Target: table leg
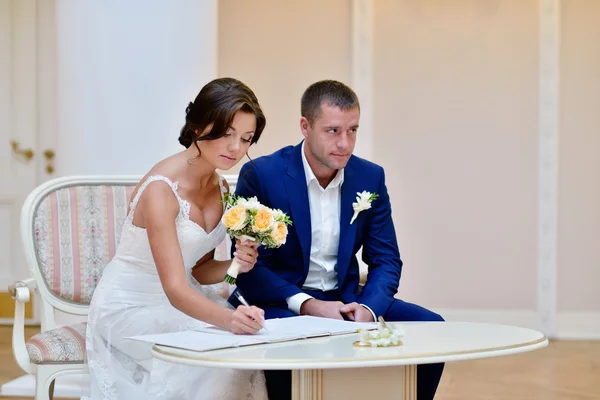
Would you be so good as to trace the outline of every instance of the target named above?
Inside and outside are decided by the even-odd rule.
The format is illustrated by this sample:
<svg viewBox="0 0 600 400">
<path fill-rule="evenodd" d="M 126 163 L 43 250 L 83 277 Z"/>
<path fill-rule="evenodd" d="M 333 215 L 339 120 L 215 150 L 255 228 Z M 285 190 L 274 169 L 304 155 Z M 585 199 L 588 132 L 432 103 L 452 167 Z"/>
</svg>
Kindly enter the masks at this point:
<svg viewBox="0 0 600 400">
<path fill-rule="evenodd" d="M 374 397 L 385 399 L 392 398 L 400 400 L 416 400 L 416 387 L 417 369 L 415 365 L 405 366 L 337 369 L 313 370 L 296 370 L 292 372 L 292 400 L 332 400 L 336 399 L 353 400 L 364 400 Z"/>
</svg>

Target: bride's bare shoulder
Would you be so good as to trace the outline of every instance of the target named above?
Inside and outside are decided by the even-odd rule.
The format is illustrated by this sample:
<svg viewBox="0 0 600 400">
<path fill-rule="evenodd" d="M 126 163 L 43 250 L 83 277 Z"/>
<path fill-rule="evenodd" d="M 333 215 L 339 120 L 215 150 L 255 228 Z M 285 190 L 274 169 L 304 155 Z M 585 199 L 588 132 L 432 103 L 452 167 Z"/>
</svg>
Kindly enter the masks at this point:
<svg viewBox="0 0 600 400">
<path fill-rule="evenodd" d="M 177 177 L 181 169 L 180 162 L 179 158 L 177 153 L 160 161 L 151 168 L 138 182 L 132 193 L 132 199 L 136 194 L 142 185 L 152 176 L 162 176 L 173 182 L 177 182 Z"/>
<path fill-rule="evenodd" d="M 164 159 L 160 161 L 152 167 L 140 181 L 137 185 L 141 184 L 151 176 L 156 176 L 156 175 L 165 177 L 173 182 L 175 182 L 182 168 L 182 163 L 181 158 L 179 153 Z"/>
</svg>

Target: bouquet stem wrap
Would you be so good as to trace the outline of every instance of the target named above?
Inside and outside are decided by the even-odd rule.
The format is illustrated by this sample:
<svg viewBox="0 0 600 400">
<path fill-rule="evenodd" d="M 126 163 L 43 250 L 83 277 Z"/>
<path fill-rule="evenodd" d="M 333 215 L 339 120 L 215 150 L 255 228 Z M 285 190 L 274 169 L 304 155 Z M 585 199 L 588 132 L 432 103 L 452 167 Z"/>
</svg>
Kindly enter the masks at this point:
<svg viewBox="0 0 600 400">
<path fill-rule="evenodd" d="M 235 258 L 232 261 L 230 266 L 227 271 L 224 281 L 232 285 L 236 284 L 237 277 L 242 266 Z M 236 238 L 242 241 L 246 240 L 251 241 L 255 241 L 254 238 L 245 235 Z"/>
</svg>

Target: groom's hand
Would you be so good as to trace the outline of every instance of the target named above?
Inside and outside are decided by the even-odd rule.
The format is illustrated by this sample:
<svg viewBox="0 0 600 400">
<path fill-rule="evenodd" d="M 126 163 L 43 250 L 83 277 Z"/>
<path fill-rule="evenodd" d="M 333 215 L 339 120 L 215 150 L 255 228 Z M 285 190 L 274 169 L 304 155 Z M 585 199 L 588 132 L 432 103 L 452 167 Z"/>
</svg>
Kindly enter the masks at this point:
<svg viewBox="0 0 600 400">
<path fill-rule="evenodd" d="M 353 302 L 345 305 L 340 308 L 340 312 L 352 321 L 359 322 L 374 322 L 373 317 L 371 313 L 368 309 L 357 303 Z"/>
<path fill-rule="evenodd" d="M 323 301 L 312 298 L 302 303 L 300 310 L 300 315 L 310 315 L 320 317 L 330 318 L 335 319 L 344 319 L 340 310 L 345 305 L 339 301 Z"/>
</svg>

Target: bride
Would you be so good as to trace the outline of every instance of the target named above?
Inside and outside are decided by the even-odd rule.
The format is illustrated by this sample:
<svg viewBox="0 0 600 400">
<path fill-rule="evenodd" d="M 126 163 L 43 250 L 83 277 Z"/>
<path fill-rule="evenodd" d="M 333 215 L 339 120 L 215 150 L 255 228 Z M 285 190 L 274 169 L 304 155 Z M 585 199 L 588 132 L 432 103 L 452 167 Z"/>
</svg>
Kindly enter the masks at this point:
<svg viewBox="0 0 600 400">
<path fill-rule="evenodd" d="M 179 139 L 185 150 L 161 161 L 153 167 L 135 188 L 115 256 L 105 269 L 91 301 L 86 336 L 87 360 L 91 376 L 90 399 L 95 400 L 177 399 L 267 399 L 264 378 L 262 371 L 214 369 L 177 365 L 151 359 L 151 344 L 125 339 L 129 336 L 191 330 L 212 324 L 238 334 L 252 334 L 261 329 L 265 313 L 259 308 L 241 306 L 234 310 L 218 295 L 201 286 L 221 282 L 231 261 L 217 261 L 213 259 L 215 247 L 225 239 L 225 229 L 221 222 L 224 207 L 221 201 L 229 187 L 215 169 L 227 170 L 234 166 L 245 156 L 250 145 L 257 142 L 265 126 L 265 118 L 254 92 L 240 81 L 230 78 L 221 78 L 208 83 L 186 109 L 186 122 Z M 255 244 L 238 242 L 234 256 L 247 272 L 253 267 L 258 255 Z"/>
</svg>

